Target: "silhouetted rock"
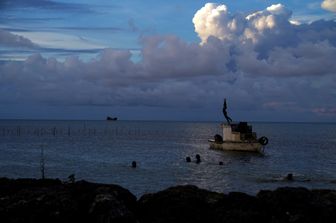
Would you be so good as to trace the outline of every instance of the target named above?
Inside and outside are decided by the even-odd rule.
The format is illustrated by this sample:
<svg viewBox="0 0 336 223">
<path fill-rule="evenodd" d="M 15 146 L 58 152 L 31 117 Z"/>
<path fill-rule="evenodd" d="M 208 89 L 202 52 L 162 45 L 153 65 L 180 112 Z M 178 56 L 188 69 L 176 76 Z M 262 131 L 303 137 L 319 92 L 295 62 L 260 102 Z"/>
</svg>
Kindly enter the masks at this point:
<svg viewBox="0 0 336 223">
<path fill-rule="evenodd" d="M 97 193 L 92 204 L 90 208 L 89 213 L 93 221 L 91 222 L 97 222 L 101 223 L 114 222 L 122 223 L 131 222 L 135 222 L 135 218 L 134 214 L 135 208 L 135 197 L 130 196 L 124 192 L 126 191 L 120 191 L 113 189 L 109 187 L 102 187 L 97 189 Z"/>
<path fill-rule="evenodd" d="M 251 196 L 243 193 L 235 192 L 229 193 L 228 195 L 211 192 L 192 186 L 178 186 L 153 194 L 144 195 L 138 202 L 138 216 L 141 222 L 157 222 L 161 223 L 176 222 L 213 222 L 218 223 L 222 222 L 229 223 L 241 223 L 245 222 L 272 223 L 293 222 L 297 223 L 304 222 L 336 222 L 336 191 L 330 190 L 310 190 L 303 188 L 280 188 L 274 191 L 262 191 L 256 196 Z"/>
<path fill-rule="evenodd" d="M 257 198 L 268 207 L 268 211 L 272 214 L 272 218 L 276 219 L 280 222 L 304 222 L 308 223 L 319 222 L 336 222 L 336 192 L 331 190 L 310 190 L 301 187 L 297 188 L 285 187 L 283 188 L 279 188 L 274 191 L 261 191 L 257 194 Z"/>
<path fill-rule="evenodd" d="M 231 222 L 238 223 L 249 222 L 259 222 L 257 223 L 269 222 L 270 218 L 265 212 L 265 208 L 264 204 L 259 201 L 256 197 L 248 195 L 243 193 L 237 192 L 231 192 L 222 199 L 217 202 L 215 212 L 216 222 Z"/>
<path fill-rule="evenodd" d="M 4 222 L 8 223 L 15 222 L 32 222 L 36 223 L 43 222 L 98 222 L 102 223 L 115 222 L 135 222 L 135 218 L 132 214 L 136 205 L 136 197 L 127 190 L 115 185 L 111 185 L 97 184 L 81 181 L 69 184 L 63 183 L 59 180 L 39 180 L 29 179 L 11 180 L 2 178 L 0 181 L 0 222 Z"/>
<path fill-rule="evenodd" d="M 5 178 L 0 178 L 0 222 L 11 223 L 31 222 L 37 223 L 44 222 L 59 223 L 63 222 L 100 223 L 172 223 L 187 222 L 198 223 L 202 222 L 225 223 L 240 223 L 247 222 L 270 223 L 283 223 L 287 222 L 300 223 L 336 223 L 336 190 L 309 190 L 305 188 L 294 188 L 286 187 L 277 189 L 273 191 L 265 190 L 259 192 L 256 197 L 238 192 L 233 192 L 226 194 L 212 192 L 189 185 L 172 187 L 156 193 L 143 195 L 139 200 L 127 190 L 117 185 L 98 184 L 81 181 L 66 183 L 56 180 L 44 179 L 46 180 L 24 179 L 13 180 Z"/>
<path fill-rule="evenodd" d="M 220 193 L 210 192 L 206 190 L 200 189 L 195 186 L 176 186 L 154 194 L 147 194 L 141 197 L 138 202 L 138 215 L 141 222 L 153 223 L 176 222 L 214 222 L 214 212 L 215 204 L 225 195 Z"/>
<path fill-rule="evenodd" d="M 175 222 L 258 222 L 267 222 L 268 218 L 264 212 L 263 206 L 256 197 L 253 197 L 243 193 L 231 193 L 228 195 L 212 192 L 198 188 L 194 186 L 178 186 L 153 194 L 144 195 L 139 201 L 139 217 L 141 222 L 158 222 L 162 223 Z"/>
</svg>

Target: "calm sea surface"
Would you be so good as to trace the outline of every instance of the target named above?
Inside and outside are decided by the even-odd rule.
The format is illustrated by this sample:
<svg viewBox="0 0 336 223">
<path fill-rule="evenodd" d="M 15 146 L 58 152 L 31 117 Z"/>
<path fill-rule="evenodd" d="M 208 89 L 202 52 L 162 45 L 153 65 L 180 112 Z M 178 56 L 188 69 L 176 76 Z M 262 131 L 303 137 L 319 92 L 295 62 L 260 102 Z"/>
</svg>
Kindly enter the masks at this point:
<svg viewBox="0 0 336 223">
<path fill-rule="evenodd" d="M 75 174 L 76 180 L 83 179 L 96 182 L 118 184 L 128 189 L 137 196 L 151 192 L 155 192 L 176 185 L 192 184 L 202 188 L 220 192 L 240 191 L 253 194 L 262 189 L 273 189 L 280 186 L 304 186 L 308 188 L 325 188 L 336 189 L 336 124 L 284 123 L 253 123 L 253 130 L 257 132 L 258 137 L 267 136 L 269 140 L 264 155 L 236 152 L 225 152 L 209 150 L 207 139 L 212 138 L 214 134 L 221 133 L 219 123 L 176 122 L 122 121 L 111 122 L 103 121 L 44 121 L 0 120 L 0 177 L 20 178 L 25 177 L 41 177 L 41 149 L 44 153 L 45 175 L 49 178 L 59 178 L 65 181 L 70 174 Z M 288 173 L 293 173 L 295 181 L 291 182 L 284 181 L 283 177 Z M 194 163 L 196 154 L 200 154 L 202 161 L 199 165 Z M 134 169 L 129 166 L 134 159 L 139 165 Z M 185 163 L 186 156 L 192 157 L 193 163 Z M 217 165 L 221 160 L 225 165 Z"/>
</svg>

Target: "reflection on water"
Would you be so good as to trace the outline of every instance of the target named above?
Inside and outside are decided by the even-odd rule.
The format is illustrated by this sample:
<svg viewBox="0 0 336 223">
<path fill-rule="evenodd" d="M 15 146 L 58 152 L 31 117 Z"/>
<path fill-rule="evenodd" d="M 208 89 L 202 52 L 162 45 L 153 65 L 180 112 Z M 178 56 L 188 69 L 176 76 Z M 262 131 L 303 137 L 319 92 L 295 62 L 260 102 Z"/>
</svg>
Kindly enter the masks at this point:
<svg viewBox="0 0 336 223">
<path fill-rule="evenodd" d="M 264 154 L 209 150 L 207 140 L 220 131 L 218 123 L 164 122 L 147 122 L 119 121 L 115 122 L 95 121 L 0 121 L 0 171 L 2 176 L 13 177 L 40 177 L 40 145 L 44 144 L 45 164 L 45 170 L 47 177 L 66 179 L 69 175 L 74 173 L 77 179 L 84 179 L 98 182 L 119 184 L 129 189 L 137 195 L 160 190 L 178 184 L 193 184 L 200 187 L 221 192 L 236 191 L 241 191 L 254 194 L 261 189 L 273 189 L 279 186 L 305 186 L 309 188 L 335 188 L 336 184 L 335 162 L 336 154 L 335 141 L 336 135 L 335 124 L 254 123 L 253 127 L 259 136 L 264 135 L 268 137 L 270 142 L 267 146 Z M 289 173 L 293 173 L 294 180 L 289 182 L 283 179 Z M 200 154 L 201 162 L 197 165 L 195 155 Z M 137 168 L 131 168 L 131 161 L 137 161 Z M 192 159 L 189 164 L 185 160 L 188 155 Z"/>
</svg>

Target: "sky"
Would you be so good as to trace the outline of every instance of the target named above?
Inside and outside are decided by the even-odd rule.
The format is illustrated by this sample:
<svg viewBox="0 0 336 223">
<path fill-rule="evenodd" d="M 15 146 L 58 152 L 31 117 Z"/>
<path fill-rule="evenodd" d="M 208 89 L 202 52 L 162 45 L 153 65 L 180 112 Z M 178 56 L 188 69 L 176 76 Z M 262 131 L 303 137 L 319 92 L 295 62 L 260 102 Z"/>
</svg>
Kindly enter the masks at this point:
<svg viewBox="0 0 336 223">
<path fill-rule="evenodd" d="M 235 121 L 324 122 L 336 122 L 336 0 L 293 0 L 281 1 L 259 0 L 244 0 L 211 2 L 194 0 L 174 0 L 168 1 L 154 0 L 99 0 L 95 1 L 79 0 L 66 1 L 62 0 L 0 0 L 0 119 L 103 119 L 107 116 L 115 116 L 125 120 L 168 120 L 191 121 L 216 121 L 224 119 L 221 111 L 224 97 L 228 99 L 228 115 Z"/>
</svg>

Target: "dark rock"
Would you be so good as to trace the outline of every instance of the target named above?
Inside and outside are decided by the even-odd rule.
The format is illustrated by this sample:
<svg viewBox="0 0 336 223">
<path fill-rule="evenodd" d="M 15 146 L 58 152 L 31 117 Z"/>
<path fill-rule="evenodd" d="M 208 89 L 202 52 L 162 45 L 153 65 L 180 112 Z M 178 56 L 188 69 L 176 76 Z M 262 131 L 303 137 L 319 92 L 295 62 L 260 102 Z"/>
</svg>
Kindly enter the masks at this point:
<svg viewBox="0 0 336 223">
<path fill-rule="evenodd" d="M 242 193 L 237 192 L 233 192 L 224 196 L 216 202 L 214 210 L 215 210 L 214 217 L 215 215 L 215 222 L 260 222 L 260 223 L 264 222 L 268 222 L 269 218 L 264 212 L 264 207 L 260 201 L 255 197 Z"/>
<path fill-rule="evenodd" d="M 251 196 L 243 193 L 233 192 L 227 195 L 206 191 L 193 186 L 178 186 L 153 194 L 147 194 L 140 198 L 137 211 L 140 222 L 156 222 L 160 223 L 177 222 L 215 222 L 236 223 L 251 222 L 266 223 L 270 222 L 274 223 L 291 222 L 299 223 L 302 222 L 336 222 L 336 192 L 331 190 L 317 190 L 311 191 L 304 188 L 280 188 L 274 191 L 262 191 L 256 196 Z"/>
<path fill-rule="evenodd" d="M 336 222 L 336 191 L 332 190 L 312 190 L 313 198 L 312 202 L 313 206 L 318 207 L 319 213 L 317 213 L 321 222 Z"/>
<path fill-rule="evenodd" d="M 283 188 L 279 188 L 274 191 L 260 191 L 256 196 L 269 208 L 267 209 L 273 216 L 273 218 L 279 219 L 279 222 L 303 222 L 307 223 L 324 222 L 336 222 L 335 212 L 336 213 L 335 203 L 336 196 L 335 192 L 327 191 L 317 191 L 313 192 L 305 188 L 295 188 L 285 187 Z"/>
<path fill-rule="evenodd" d="M 265 212 L 265 207 L 256 197 L 248 195 L 243 193 L 237 192 L 232 192 L 225 196 L 217 202 L 215 216 L 216 214 L 216 222 L 235 222 L 233 223 L 242 222 L 240 223 L 247 222 L 256 222 L 261 223 L 270 221 L 270 217 Z"/>
<path fill-rule="evenodd" d="M 95 198 L 93 203 L 88 213 L 92 216 L 93 222 L 111 223 L 114 222 L 135 222 L 135 217 L 128 207 L 124 204 L 126 203 L 121 201 L 113 194 L 98 194 Z"/>
<path fill-rule="evenodd" d="M 92 204 L 89 211 L 90 216 L 93 221 L 91 222 L 107 223 L 111 222 L 116 223 L 137 222 L 134 214 L 136 206 L 136 198 L 132 195 L 125 191 L 112 189 L 105 186 L 106 187 L 101 187 L 96 190 L 96 195 Z"/>
<path fill-rule="evenodd" d="M 219 193 L 211 192 L 192 186 L 176 186 L 154 194 L 149 194 L 142 196 L 138 202 L 138 214 L 140 221 L 148 223 L 153 222 L 157 223 L 172 222 L 214 222 L 214 208 L 217 201 L 225 195 Z"/>
<path fill-rule="evenodd" d="M 0 178 L 0 222 L 9 223 L 40 223 L 45 222 L 56 223 L 60 222 L 103 223 L 151 223 L 186 222 L 241 223 L 245 222 L 274 223 L 292 222 L 297 223 L 331 223 L 336 222 L 336 190 L 309 190 L 305 188 L 294 188 L 286 187 L 277 189 L 273 191 L 262 190 L 255 196 L 237 192 L 223 194 L 200 189 L 195 186 L 177 186 L 152 194 L 143 195 L 137 202 L 136 197 L 127 190 L 117 185 L 98 184 L 81 181 L 70 183 L 65 183 L 58 180 L 46 180 L 25 179 L 13 180 L 5 178 Z"/>
<path fill-rule="evenodd" d="M 41 188 L 46 187 L 51 188 L 56 187 L 63 184 L 62 183 L 59 179 L 19 179 L 15 180 L 6 178 L 0 178 L 0 196 L 5 195 L 9 195 L 17 193 L 19 191 L 24 190 L 28 190 L 36 188 Z"/>
<path fill-rule="evenodd" d="M 0 179 L 0 222 L 12 223 L 10 222 L 30 222 L 34 223 L 45 222 L 51 223 L 62 222 L 102 222 L 135 222 L 135 218 L 132 214 L 136 205 L 136 197 L 127 190 L 115 185 L 96 184 L 83 181 L 72 183 L 63 183 L 58 180 L 44 180 L 24 179 L 20 180 Z"/>
</svg>

